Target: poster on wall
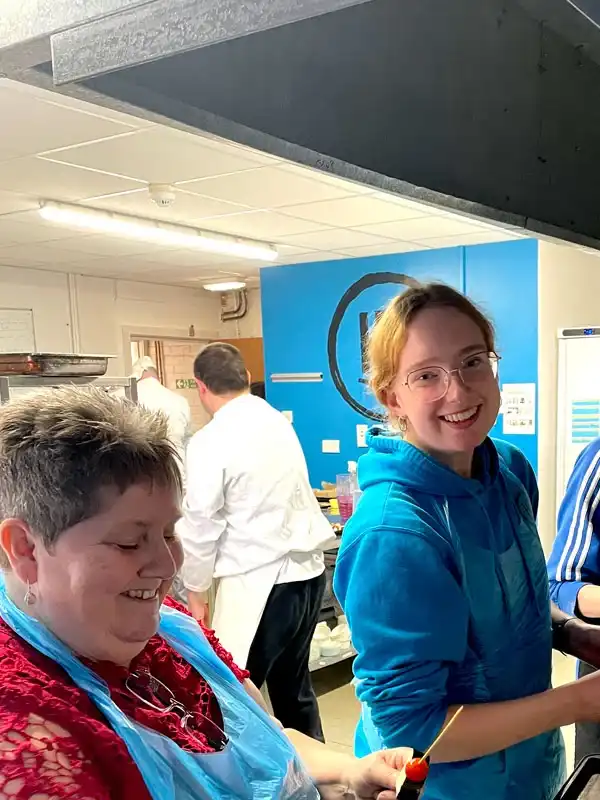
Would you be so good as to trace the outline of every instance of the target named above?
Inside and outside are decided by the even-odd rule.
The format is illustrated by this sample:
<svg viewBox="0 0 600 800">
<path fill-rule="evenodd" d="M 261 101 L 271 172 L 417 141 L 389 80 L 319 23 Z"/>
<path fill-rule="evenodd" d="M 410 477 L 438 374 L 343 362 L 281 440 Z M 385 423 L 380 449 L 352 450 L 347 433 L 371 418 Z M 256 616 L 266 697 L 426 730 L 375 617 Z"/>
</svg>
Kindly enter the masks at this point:
<svg viewBox="0 0 600 800">
<path fill-rule="evenodd" d="M 503 435 L 535 435 L 535 411 L 536 387 L 534 383 L 514 384 L 507 384 L 502 385 L 502 403 L 501 412 L 503 416 Z"/>
</svg>

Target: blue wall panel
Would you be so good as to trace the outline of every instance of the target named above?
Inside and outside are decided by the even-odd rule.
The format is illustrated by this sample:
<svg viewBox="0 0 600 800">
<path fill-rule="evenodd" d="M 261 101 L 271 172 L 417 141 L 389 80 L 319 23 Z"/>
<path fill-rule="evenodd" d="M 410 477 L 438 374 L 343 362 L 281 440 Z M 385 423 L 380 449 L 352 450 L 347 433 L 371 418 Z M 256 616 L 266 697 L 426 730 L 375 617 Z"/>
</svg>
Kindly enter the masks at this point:
<svg viewBox="0 0 600 800">
<path fill-rule="evenodd" d="M 500 365 L 500 383 L 536 383 L 536 404 L 537 402 L 538 351 L 538 240 L 528 239 L 516 242 L 491 244 L 465 248 L 465 291 L 492 319 L 495 324 L 499 354 L 502 358 Z M 510 441 L 523 451 L 537 472 L 537 435 L 503 435 L 502 430 L 502 416 L 500 416 L 491 435 Z M 536 408 L 536 432 L 537 428 L 537 412 Z"/>
<path fill-rule="evenodd" d="M 397 283 L 402 275 L 421 281 L 440 280 L 463 290 L 471 285 L 477 299 L 482 300 L 495 318 L 497 310 L 502 318 L 496 319 L 501 341 L 503 378 L 513 382 L 512 374 L 524 374 L 518 381 L 533 382 L 537 376 L 537 360 L 531 373 L 529 361 L 534 352 L 528 344 L 526 369 L 522 370 L 513 362 L 521 357 L 520 335 L 511 329 L 514 304 L 506 306 L 503 300 L 506 294 L 502 270 L 507 270 L 509 284 L 518 275 L 522 279 L 527 272 L 526 285 L 521 284 L 519 303 L 529 310 L 520 327 L 537 332 L 537 244 L 527 240 L 496 245 L 438 250 L 263 269 L 261 273 L 262 312 L 267 394 L 268 399 L 276 408 L 293 411 L 295 427 L 306 454 L 313 486 L 319 486 L 322 480 L 334 481 L 336 474 L 346 471 L 347 460 L 355 460 L 361 453 L 356 444 L 356 424 L 372 424 L 372 420 L 352 407 L 343 397 L 333 379 L 328 356 L 328 337 L 334 316 L 345 293 L 356 283 L 368 284 L 350 301 L 342 315 L 333 349 L 339 369 L 339 383 L 353 404 L 374 411 L 376 407 L 364 385 L 361 352 L 361 322 L 372 324 L 376 312 L 405 287 Z M 295 373 L 300 372 L 323 372 L 323 383 L 273 383 L 269 377 L 274 373 Z M 323 439 L 340 440 L 341 454 L 322 454 Z M 535 284 L 535 294 L 527 299 L 528 293 Z M 528 442 L 528 456 L 536 445 Z M 537 359 L 537 336 L 535 332 L 535 355 Z"/>
</svg>

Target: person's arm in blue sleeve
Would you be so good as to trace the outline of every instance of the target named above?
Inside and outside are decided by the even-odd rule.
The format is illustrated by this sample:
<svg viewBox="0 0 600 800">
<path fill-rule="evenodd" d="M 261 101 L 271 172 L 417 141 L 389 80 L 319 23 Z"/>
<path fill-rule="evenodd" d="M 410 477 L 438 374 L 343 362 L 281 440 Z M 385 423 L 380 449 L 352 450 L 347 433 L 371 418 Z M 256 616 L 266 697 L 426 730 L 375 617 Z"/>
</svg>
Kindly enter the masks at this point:
<svg viewBox="0 0 600 800">
<path fill-rule="evenodd" d="M 414 532 L 378 528 L 366 532 L 352 543 L 342 548 L 335 570 L 335 592 L 348 618 L 357 655 L 355 666 L 360 700 L 368 705 L 372 719 L 386 747 L 406 746 L 424 751 L 457 709 L 449 706 L 446 690 L 449 665 L 462 660 L 466 654 L 468 618 L 467 604 L 444 553 L 428 539 Z M 517 700 L 468 705 L 435 749 L 431 759 L 436 762 L 453 762 L 479 758 L 584 718 L 582 708 L 589 706 L 588 685 L 578 682 Z"/>
<path fill-rule="evenodd" d="M 600 582 L 598 562 L 599 554 L 599 522 L 597 509 L 600 501 L 600 441 L 596 441 L 584 450 L 577 461 L 570 479 L 558 516 L 558 531 L 548 563 L 548 570 L 551 599 L 565 614 L 595 618 L 600 617 L 600 587 L 593 585 Z"/>
<path fill-rule="evenodd" d="M 467 645 L 468 609 L 466 599 L 437 548 L 420 535 L 398 530 L 376 529 L 365 534 L 342 552 L 336 561 L 335 592 L 347 616 L 356 650 L 355 674 L 359 682 L 359 699 L 369 706 L 374 724 L 383 738 L 385 747 L 408 746 L 424 751 L 439 733 L 448 712 L 446 686 L 449 663 L 463 661 Z"/>
</svg>

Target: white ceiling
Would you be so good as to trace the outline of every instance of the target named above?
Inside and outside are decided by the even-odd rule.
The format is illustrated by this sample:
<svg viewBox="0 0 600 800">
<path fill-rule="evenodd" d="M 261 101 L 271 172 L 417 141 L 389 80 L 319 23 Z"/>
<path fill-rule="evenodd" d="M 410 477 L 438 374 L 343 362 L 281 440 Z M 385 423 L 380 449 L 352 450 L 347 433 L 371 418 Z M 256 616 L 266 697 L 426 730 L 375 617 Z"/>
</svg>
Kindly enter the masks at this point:
<svg viewBox="0 0 600 800">
<path fill-rule="evenodd" d="M 184 285 L 233 275 L 255 279 L 262 264 L 184 250 L 106 236 L 84 234 L 42 221 L 37 212 L 40 199 L 62 200 L 271 242 L 277 245 L 281 256 L 274 265 L 393 253 L 517 238 L 519 233 L 472 220 L 286 162 L 239 145 L 158 125 L 5 79 L 0 79 L 0 107 L 5 124 L 0 128 L 0 266 L 27 267 Z M 176 186 L 176 202 L 162 211 L 151 201 L 147 189 L 147 183 L 168 183 Z"/>
</svg>

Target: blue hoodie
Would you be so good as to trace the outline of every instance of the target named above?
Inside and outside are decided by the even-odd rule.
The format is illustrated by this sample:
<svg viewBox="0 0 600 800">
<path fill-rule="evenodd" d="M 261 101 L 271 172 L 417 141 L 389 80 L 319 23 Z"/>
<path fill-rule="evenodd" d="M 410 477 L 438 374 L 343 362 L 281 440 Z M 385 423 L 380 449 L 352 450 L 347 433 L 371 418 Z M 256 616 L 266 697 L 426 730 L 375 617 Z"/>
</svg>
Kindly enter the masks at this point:
<svg viewBox="0 0 600 800">
<path fill-rule="evenodd" d="M 363 495 L 344 532 L 335 570 L 335 591 L 349 622 L 357 655 L 354 669 L 363 713 L 357 736 L 357 755 L 382 747 L 408 746 L 424 752 L 439 733 L 450 706 L 517 699 L 549 689 L 551 677 L 551 621 L 546 569 L 535 521 L 538 496 L 534 473 L 521 452 L 506 443 L 488 440 L 475 452 L 474 478 L 466 479 L 401 439 L 376 428 L 368 436 L 369 452 L 359 461 L 359 478 Z M 484 758 L 432 767 L 424 797 L 428 800 L 506 800 L 551 800 L 565 777 L 561 734 L 553 732 Z"/>
</svg>

